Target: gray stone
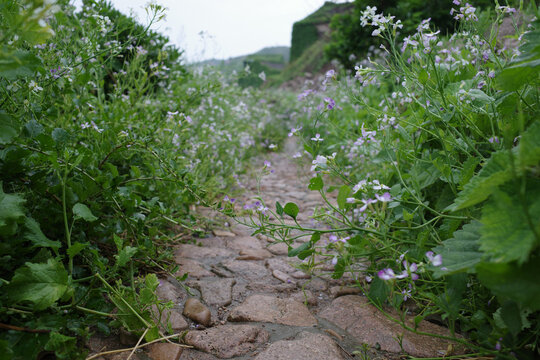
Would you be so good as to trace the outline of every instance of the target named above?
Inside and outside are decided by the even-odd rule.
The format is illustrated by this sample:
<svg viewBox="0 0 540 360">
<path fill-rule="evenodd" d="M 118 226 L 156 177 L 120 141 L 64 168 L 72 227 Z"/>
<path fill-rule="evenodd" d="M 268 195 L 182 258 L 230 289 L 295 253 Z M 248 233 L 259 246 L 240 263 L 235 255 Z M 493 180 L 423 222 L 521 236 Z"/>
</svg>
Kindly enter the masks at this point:
<svg viewBox="0 0 540 360">
<path fill-rule="evenodd" d="M 237 260 L 263 260 L 272 257 L 272 254 L 268 251 L 264 249 L 255 249 L 249 248 L 240 251 L 240 256 L 237 257 Z"/>
<path fill-rule="evenodd" d="M 179 271 L 174 276 L 182 276 L 186 273 L 188 273 L 188 278 L 193 278 L 200 279 L 198 278 L 213 276 L 212 272 L 205 269 L 201 263 L 195 260 L 190 259 L 186 258 L 177 258 L 176 261 L 180 267 Z"/>
<path fill-rule="evenodd" d="M 380 350 L 397 353 L 403 351 L 415 357 L 439 357 L 446 352 L 450 345 L 449 341 L 429 336 L 416 334 L 406 330 L 397 323 L 389 319 L 384 315 L 364 297 L 352 295 L 346 295 L 333 300 L 331 304 L 318 315 L 323 318 L 330 321 L 350 334 L 359 342 L 367 344 L 372 347 L 380 346 Z M 418 332 L 423 332 L 446 336 L 450 336 L 448 329 L 422 320 L 417 328 Z M 406 315 L 406 322 L 409 326 L 414 327 L 414 317 Z M 389 309 L 388 313 L 395 319 L 400 319 L 400 314 Z M 462 347 L 454 345 L 454 354 L 462 353 Z M 397 339 L 401 339 L 401 345 Z"/>
<path fill-rule="evenodd" d="M 161 315 L 156 305 L 152 305 L 152 313 L 154 320 L 160 323 L 162 329 L 168 329 L 168 325 L 170 325 L 173 331 L 180 331 L 188 328 L 188 324 L 184 318 L 174 309 L 168 309 L 166 308 L 161 311 Z"/>
<path fill-rule="evenodd" d="M 246 299 L 243 303 L 232 310 L 229 315 L 228 320 L 233 321 L 266 322 L 295 326 L 312 326 L 317 324 L 317 320 L 312 315 L 304 304 L 289 298 L 285 299 L 280 299 L 273 296 L 263 295 L 252 295 Z"/>
<path fill-rule="evenodd" d="M 189 298 L 185 303 L 183 313 L 183 315 L 196 322 L 205 326 L 209 326 L 211 323 L 211 314 L 210 310 L 197 299 L 195 298 Z"/>
<path fill-rule="evenodd" d="M 245 286 L 246 288 L 254 292 L 263 293 L 290 293 L 296 289 L 296 285 L 291 283 L 270 284 L 266 282 L 251 282 Z"/>
<path fill-rule="evenodd" d="M 227 249 L 215 247 L 202 247 L 194 245 L 188 244 L 182 244 L 178 246 L 175 252 L 175 257 L 178 258 L 204 259 L 220 257 L 224 257 L 231 256 L 237 254 L 234 251 Z"/>
<path fill-rule="evenodd" d="M 330 337 L 324 335 L 307 332 L 301 332 L 296 340 L 284 340 L 278 341 L 272 344 L 265 350 L 255 357 L 255 360 L 337 360 L 344 359 L 340 349 Z"/>
<path fill-rule="evenodd" d="M 147 346 L 148 356 L 153 360 L 179 360 L 182 353 L 183 348 L 181 346 L 171 343 L 155 343 Z"/>
<path fill-rule="evenodd" d="M 160 300 L 167 301 L 172 301 L 175 305 L 180 301 L 178 300 L 185 298 L 186 295 L 185 292 L 166 280 L 160 278 L 159 285 L 156 290 L 156 294 Z"/>
<path fill-rule="evenodd" d="M 299 270 L 292 273 L 291 276 L 296 279 L 310 279 L 311 277 L 311 275 L 309 274 L 307 274 L 302 271 Z"/>
<path fill-rule="evenodd" d="M 248 261 L 236 260 L 230 260 L 222 264 L 225 268 L 248 279 L 256 279 L 268 276 L 268 270 L 263 266 L 257 263 Z"/>
<path fill-rule="evenodd" d="M 291 274 L 297 271 L 297 269 L 295 268 L 286 261 L 281 258 L 271 258 L 266 261 L 267 266 L 270 270 L 275 271 L 273 270 L 278 270 L 285 273 Z"/>
<path fill-rule="evenodd" d="M 182 353 L 180 359 L 181 360 L 217 360 L 218 358 L 212 355 L 206 353 L 191 349 L 185 349 Z"/>
<path fill-rule="evenodd" d="M 346 295 L 352 295 L 359 294 L 363 291 L 361 289 L 357 287 L 337 286 L 332 286 L 329 290 L 330 294 L 335 298 Z"/>
<path fill-rule="evenodd" d="M 272 273 L 273 276 L 279 280 L 285 283 L 297 284 L 296 283 L 296 282 L 292 280 L 292 278 L 285 273 L 279 270 L 274 270 Z"/>
<path fill-rule="evenodd" d="M 302 303 L 307 304 L 306 303 L 311 306 L 316 306 L 318 302 L 317 297 L 313 295 L 312 291 L 306 290 L 304 291 L 299 291 L 291 295 L 292 299 Z"/>
<path fill-rule="evenodd" d="M 254 350 L 268 340 L 269 336 L 268 332 L 256 326 L 248 325 L 223 325 L 200 331 L 189 331 L 185 337 L 185 342 L 189 345 L 191 345 L 198 349 L 216 356 L 225 359 L 243 355 Z"/>
<path fill-rule="evenodd" d="M 308 281 L 307 280 L 305 287 L 310 290 L 316 292 L 326 291 L 328 287 L 328 285 L 326 281 L 322 279 L 318 278 L 314 278 Z"/>
<path fill-rule="evenodd" d="M 281 243 L 273 243 L 267 247 L 268 250 L 275 255 L 287 255 L 288 253 L 288 247 L 285 243 L 279 242 Z"/>
<path fill-rule="evenodd" d="M 235 236 L 237 237 L 227 239 L 227 247 L 231 249 L 239 250 L 254 249 L 261 249 L 262 247 L 258 239 L 254 237 L 248 236 Z"/>
<path fill-rule="evenodd" d="M 226 278 L 219 278 L 215 279 L 204 279 L 193 283 L 193 287 L 194 287 L 201 291 L 202 297 L 206 304 L 210 305 L 225 306 L 229 305 L 232 300 L 232 286 L 236 283 L 236 279 Z"/>
<path fill-rule="evenodd" d="M 212 231 L 215 236 L 222 237 L 234 237 L 237 235 L 233 233 L 232 232 L 224 230 L 214 229 Z"/>
</svg>

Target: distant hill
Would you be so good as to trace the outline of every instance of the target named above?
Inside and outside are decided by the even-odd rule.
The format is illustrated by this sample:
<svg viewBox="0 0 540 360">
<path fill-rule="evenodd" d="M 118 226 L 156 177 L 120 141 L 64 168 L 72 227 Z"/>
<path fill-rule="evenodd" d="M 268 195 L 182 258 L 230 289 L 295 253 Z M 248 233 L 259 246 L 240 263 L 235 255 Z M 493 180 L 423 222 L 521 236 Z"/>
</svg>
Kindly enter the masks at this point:
<svg viewBox="0 0 540 360">
<path fill-rule="evenodd" d="M 280 70 L 284 68 L 289 61 L 290 52 L 290 48 L 286 46 L 277 46 L 275 47 L 267 47 L 260 50 L 255 53 L 226 59 L 212 59 L 199 62 L 193 65 L 208 65 L 213 66 L 224 72 L 241 71 L 244 67 L 244 63 L 247 61 L 251 62 L 253 61 L 257 61 L 270 68 Z"/>
</svg>

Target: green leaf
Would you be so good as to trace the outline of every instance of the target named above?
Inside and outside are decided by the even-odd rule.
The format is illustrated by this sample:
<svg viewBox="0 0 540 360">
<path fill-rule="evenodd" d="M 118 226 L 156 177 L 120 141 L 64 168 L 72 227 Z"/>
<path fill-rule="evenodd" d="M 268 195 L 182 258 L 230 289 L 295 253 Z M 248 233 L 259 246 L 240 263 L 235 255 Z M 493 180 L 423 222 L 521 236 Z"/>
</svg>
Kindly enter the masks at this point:
<svg viewBox="0 0 540 360">
<path fill-rule="evenodd" d="M 521 316 L 519 308 L 517 304 L 513 301 L 506 301 L 503 305 L 501 309 L 500 315 L 505 324 L 512 334 L 515 336 L 522 330 L 523 324 L 521 320 Z"/>
<path fill-rule="evenodd" d="M 113 234 L 113 240 L 117 248 L 118 253 L 123 247 L 123 239 L 118 236 L 115 234 Z"/>
<path fill-rule="evenodd" d="M 538 274 L 540 274 L 540 259 L 536 258 L 521 266 L 514 263 L 481 263 L 477 265 L 477 272 L 480 282 L 491 290 L 495 294 L 515 301 L 523 307 L 527 307 L 534 311 L 540 310 L 540 285 L 538 281 Z"/>
<path fill-rule="evenodd" d="M 517 161 L 518 165 L 522 170 L 527 167 L 532 166 L 537 166 L 540 162 L 540 122 L 536 121 L 522 134 L 517 151 Z"/>
<path fill-rule="evenodd" d="M 508 151 L 504 150 L 493 153 L 492 157 L 489 159 L 477 175 L 470 180 L 464 187 L 463 191 L 459 193 L 454 203 L 447 208 L 448 210 L 455 211 L 466 208 L 479 203 L 487 199 L 499 186 L 512 178 L 512 172 L 510 168 L 511 159 L 510 158 L 511 155 Z"/>
<path fill-rule="evenodd" d="M 0 123 L 0 144 L 3 145 L 11 143 L 14 138 L 17 137 L 18 133 L 17 130 L 10 126 L 5 124 Z"/>
<path fill-rule="evenodd" d="M 418 81 L 423 85 L 424 85 L 428 82 L 429 78 L 429 76 L 428 72 L 424 69 L 422 69 L 418 74 Z"/>
<path fill-rule="evenodd" d="M 30 120 L 32 121 L 27 122 L 24 127 L 26 131 L 26 132 L 30 138 L 33 138 L 43 133 L 44 129 L 42 125 L 40 124 L 35 120 Z"/>
<path fill-rule="evenodd" d="M 288 252 L 288 257 L 294 257 L 298 255 L 300 253 L 311 248 L 311 241 L 310 241 L 302 244 L 296 248 L 294 249 L 290 249 Z"/>
<path fill-rule="evenodd" d="M 34 304 L 34 310 L 43 310 L 51 306 L 65 294 L 69 290 L 68 279 L 68 274 L 63 265 L 54 259 L 49 259 L 47 263 L 27 263 L 22 267 L 16 270 L 11 282 L 8 286 L 8 295 L 11 300 L 15 302 L 28 301 Z"/>
<path fill-rule="evenodd" d="M 138 251 L 138 248 L 129 246 L 127 246 L 121 250 L 118 255 L 114 255 L 117 259 L 117 264 L 120 268 L 121 267 L 125 266 Z"/>
<path fill-rule="evenodd" d="M 293 203 L 290 202 L 285 205 L 284 210 L 285 214 L 289 215 L 290 216 L 294 219 L 296 220 L 296 218 L 299 212 L 299 210 L 298 206 L 294 203 Z"/>
<path fill-rule="evenodd" d="M 72 259 L 77 255 L 83 250 L 89 246 L 89 244 L 87 243 L 74 242 L 71 246 L 67 251 L 68 256 Z"/>
<path fill-rule="evenodd" d="M 531 252 L 536 245 L 536 236 L 540 231 L 540 222 L 536 221 L 540 218 L 540 183 L 534 187 L 530 183 L 527 195 L 526 204 L 522 204 L 521 200 L 516 193 L 520 190 L 512 188 L 511 193 L 498 190 L 494 193 L 489 202 L 483 206 L 481 222 L 485 225 L 481 228 L 480 249 L 486 253 L 495 262 L 503 262 L 518 261 L 519 264 L 523 264 L 528 259 Z M 534 229 L 532 229 L 527 216 L 524 210 L 525 206 L 533 223 Z"/>
<path fill-rule="evenodd" d="M 309 182 L 308 188 L 313 191 L 323 190 L 324 183 L 321 177 L 317 176 L 310 179 L 310 184 Z"/>
<path fill-rule="evenodd" d="M 280 216 L 282 217 L 284 212 L 284 210 L 281 204 L 277 201 L 276 202 L 276 213 Z"/>
<path fill-rule="evenodd" d="M 47 238 L 43 233 L 40 228 L 39 224 L 32 218 L 27 217 L 25 220 L 25 228 L 26 230 L 24 234 L 24 238 L 32 242 L 34 247 L 48 247 L 57 250 L 63 245 L 58 241 L 54 241 Z"/>
<path fill-rule="evenodd" d="M 375 277 L 372 282 L 369 290 L 368 297 L 374 302 L 380 306 L 382 306 L 390 294 L 390 290 L 388 284 L 383 280 L 377 277 Z"/>
<path fill-rule="evenodd" d="M 479 245 L 480 232 L 482 228 L 482 224 L 477 221 L 474 221 L 464 226 L 462 230 L 456 231 L 451 239 L 443 241 L 442 245 L 433 248 L 434 253 L 442 255 L 443 265 L 438 267 L 433 267 L 434 276 L 438 277 L 459 272 L 463 272 L 474 273 L 476 264 L 480 262 L 482 258 L 482 254 L 479 250 Z M 441 270 L 445 268 L 448 270 Z"/>
<path fill-rule="evenodd" d="M 351 193 L 352 192 L 351 188 L 347 185 L 344 185 L 340 187 L 337 199 L 337 203 L 339 208 L 341 209 L 345 209 L 347 205 L 347 199 Z"/>
<path fill-rule="evenodd" d="M 156 274 L 147 274 L 145 278 L 145 285 L 149 290 L 154 291 L 156 290 L 160 283 L 159 279 L 157 278 Z"/>
<path fill-rule="evenodd" d="M 0 184 L 0 236 L 11 236 L 15 234 L 19 224 L 25 216 L 23 204 L 27 201 L 19 195 L 15 194 L 7 194 L 3 192 L 1 181 Z"/>
<path fill-rule="evenodd" d="M 64 358 L 76 349 L 77 343 L 77 338 L 64 335 L 57 332 L 51 332 L 49 336 L 49 340 L 44 348 L 49 351 L 54 351 L 56 355 L 60 358 Z"/>
<path fill-rule="evenodd" d="M 76 203 L 73 207 L 73 213 L 75 217 L 75 219 L 82 219 L 89 222 L 92 222 L 98 219 L 98 218 L 94 216 L 89 208 L 85 205 L 80 203 Z"/>
<path fill-rule="evenodd" d="M 12 52 L 6 51 L 6 47 L 0 51 L 0 78 L 5 78 L 9 80 L 14 80 L 18 77 L 26 77 L 33 76 L 38 67 L 42 64 L 40 59 L 30 51 L 18 50 Z"/>
<path fill-rule="evenodd" d="M 304 150 L 311 154 L 313 154 L 313 150 L 309 145 L 305 144 L 304 145 Z"/>
<path fill-rule="evenodd" d="M 14 355 L 13 351 L 9 342 L 5 340 L 0 340 L 0 360 L 9 360 L 13 359 L 13 355 Z"/>
<path fill-rule="evenodd" d="M 56 128 L 52 131 L 51 135 L 54 141 L 59 145 L 63 144 L 68 141 L 69 137 L 69 133 L 63 129 L 61 128 Z"/>
</svg>

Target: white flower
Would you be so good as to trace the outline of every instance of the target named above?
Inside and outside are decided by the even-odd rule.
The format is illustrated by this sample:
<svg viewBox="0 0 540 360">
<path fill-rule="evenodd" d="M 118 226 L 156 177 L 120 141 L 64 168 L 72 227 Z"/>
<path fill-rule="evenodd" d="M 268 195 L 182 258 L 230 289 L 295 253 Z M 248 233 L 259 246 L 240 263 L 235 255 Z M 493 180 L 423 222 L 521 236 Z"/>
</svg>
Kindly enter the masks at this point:
<svg viewBox="0 0 540 360">
<path fill-rule="evenodd" d="M 311 171 L 313 171 L 318 167 L 326 167 L 327 163 L 327 159 L 326 157 L 321 155 L 317 155 L 316 159 L 312 161 L 312 164 Z"/>
</svg>

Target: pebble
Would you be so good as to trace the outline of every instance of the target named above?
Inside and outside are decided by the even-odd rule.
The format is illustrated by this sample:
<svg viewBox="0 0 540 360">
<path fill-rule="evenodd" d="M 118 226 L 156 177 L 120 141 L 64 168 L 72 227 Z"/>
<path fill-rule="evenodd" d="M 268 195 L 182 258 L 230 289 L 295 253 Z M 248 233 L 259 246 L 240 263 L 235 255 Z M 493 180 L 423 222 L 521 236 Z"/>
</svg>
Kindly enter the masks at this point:
<svg viewBox="0 0 540 360">
<path fill-rule="evenodd" d="M 185 303 L 183 313 L 183 315 L 194 321 L 207 327 L 211 324 L 211 314 L 210 310 L 197 299 L 195 298 L 189 298 Z"/>
</svg>

